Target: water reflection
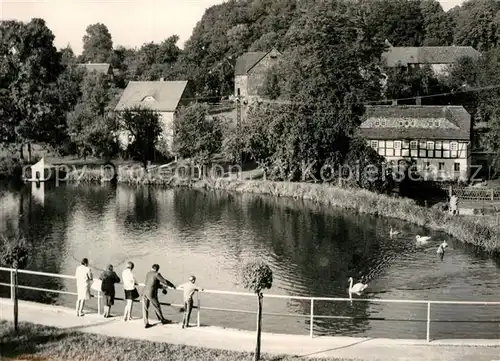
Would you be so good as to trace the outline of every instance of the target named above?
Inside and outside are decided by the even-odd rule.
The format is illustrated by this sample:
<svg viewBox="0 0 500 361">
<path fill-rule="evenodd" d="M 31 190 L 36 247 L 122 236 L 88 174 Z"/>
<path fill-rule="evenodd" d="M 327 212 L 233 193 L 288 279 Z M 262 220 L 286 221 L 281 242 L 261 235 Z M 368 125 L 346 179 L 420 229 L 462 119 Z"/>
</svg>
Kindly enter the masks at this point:
<svg viewBox="0 0 500 361">
<path fill-rule="evenodd" d="M 364 276 L 370 285 L 365 296 L 374 302 L 337 302 L 315 301 L 314 314 L 337 318 L 315 318 L 315 333 L 410 338 L 425 335 L 426 306 L 385 304 L 375 302 L 381 298 L 495 300 L 500 296 L 499 268 L 491 258 L 476 253 L 445 235 L 431 232 L 397 221 L 365 216 L 321 206 L 313 203 L 251 195 L 231 195 L 227 193 L 180 189 L 172 190 L 148 187 L 98 185 L 94 186 L 63 186 L 55 188 L 45 184 L 43 205 L 33 196 L 31 184 L 19 189 L 5 188 L 0 197 L 5 206 L 0 221 L 1 233 L 24 231 L 36 246 L 29 268 L 72 275 L 81 257 L 88 257 L 97 275 L 107 263 L 112 263 L 120 273 L 126 260 L 133 259 L 140 282 L 153 263 L 159 263 L 163 274 L 175 283 L 185 282 L 190 274 L 195 274 L 204 288 L 243 291 L 240 281 L 241 266 L 250 258 L 262 258 L 272 266 L 275 278 L 271 293 L 322 297 L 348 297 L 348 278 L 353 277 L 357 283 Z M 265 312 L 299 314 L 305 317 L 287 317 L 265 316 L 264 330 L 275 332 L 307 333 L 309 329 L 309 314 L 312 306 L 309 301 L 265 298 Z M 254 329 L 254 315 L 217 313 L 204 310 L 202 323 Z M 223 307 L 255 311 L 255 300 L 221 295 L 203 295 L 204 307 Z M 74 291 L 74 283 L 45 278 L 25 278 L 26 283 L 41 284 L 58 289 Z M 470 308 L 436 308 L 436 318 L 465 318 L 472 313 Z M 67 303 L 69 298 L 27 293 L 22 297 L 50 302 Z M 445 238 L 450 246 L 442 263 L 436 258 L 435 248 Z M 416 247 L 415 234 L 430 234 L 433 238 L 427 247 Z M 498 331 L 492 326 L 475 326 L 475 332 L 498 336 Z M 489 307 L 476 317 L 492 319 L 498 309 Z M 165 300 L 169 302 L 180 302 L 181 293 L 169 292 Z M 390 238 L 388 232 L 390 225 L 402 231 L 402 236 Z M 450 332 L 440 323 L 434 327 L 440 332 Z M 412 319 L 412 322 L 399 322 L 395 319 Z"/>
</svg>

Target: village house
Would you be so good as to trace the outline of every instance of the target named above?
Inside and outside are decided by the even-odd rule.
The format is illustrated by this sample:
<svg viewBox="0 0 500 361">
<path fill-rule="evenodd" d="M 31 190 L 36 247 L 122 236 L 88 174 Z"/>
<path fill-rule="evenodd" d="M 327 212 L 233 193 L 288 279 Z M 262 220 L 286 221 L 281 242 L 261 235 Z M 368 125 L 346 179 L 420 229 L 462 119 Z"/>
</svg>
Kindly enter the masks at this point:
<svg viewBox="0 0 500 361">
<path fill-rule="evenodd" d="M 420 174 L 436 180 L 454 180 L 467 181 L 470 175 L 471 167 L 471 116 L 463 106 L 431 106 L 410 105 L 406 106 L 367 106 L 365 117 L 359 128 L 360 134 L 367 140 L 368 144 L 394 166 L 399 166 L 408 161 L 415 162 Z"/>
<path fill-rule="evenodd" d="M 471 46 L 435 46 L 413 47 L 395 47 L 386 41 L 389 48 L 382 56 L 383 60 L 388 67 L 395 67 L 400 66 L 407 67 L 409 70 L 426 66 L 430 66 L 434 71 L 436 75 L 446 75 L 451 64 L 456 64 L 459 58 L 466 57 L 470 57 L 476 59 L 482 55 Z"/>
<path fill-rule="evenodd" d="M 80 67 L 85 68 L 87 72 L 91 73 L 92 72 L 96 72 L 102 74 L 108 75 L 111 82 L 113 80 L 114 76 L 114 71 L 112 65 L 108 63 L 92 63 L 88 62 L 90 63 L 81 63 L 77 65 Z"/>
<path fill-rule="evenodd" d="M 261 99 L 260 90 L 264 84 L 265 78 L 268 71 L 272 66 L 276 64 L 278 59 L 281 54 L 278 50 L 274 49 L 267 52 L 247 52 L 243 54 L 237 59 L 235 67 L 235 91 L 234 95 L 244 104 L 251 103 L 256 100 Z"/>
<path fill-rule="evenodd" d="M 114 111 L 120 112 L 138 106 L 151 109 L 160 113 L 160 120 L 163 130 L 163 138 L 166 139 L 168 145 L 171 146 L 173 138 L 173 124 L 176 112 L 180 106 L 187 105 L 192 102 L 194 96 L 187 81 L 166 81 L 162 79 L 159 81 L 130 81 L 124 91 Z M 129 135 L 124 133 L 119 136 L 120 142 L 123 146 L 127 146 L 130 141 Z"/>
</svg>

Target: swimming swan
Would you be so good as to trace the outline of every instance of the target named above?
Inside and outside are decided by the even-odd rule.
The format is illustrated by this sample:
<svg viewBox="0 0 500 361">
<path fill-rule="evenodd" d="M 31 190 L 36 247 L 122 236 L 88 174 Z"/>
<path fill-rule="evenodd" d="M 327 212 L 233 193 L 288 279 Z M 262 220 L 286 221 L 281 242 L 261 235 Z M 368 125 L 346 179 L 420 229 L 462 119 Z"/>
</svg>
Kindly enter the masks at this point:
<svg viewBox="0 0 500 361">
<path fill-rule="evenodd" d="M 400 234 L 400 231 L 394 231 L 392 227 L 391 226 L 389 234 L 391 237 L 396 235 Z"/>
<path fill-rule="evenodd" d="M 422 244 L 424 244 L 428 242 L 431 238 L 430 236 L 424 236 L 416 235 L 416 239 L 417 243 Z"/>
<path fill-rule="evenodd" d="M 349 279 L 350 284 L 349 289 L 349 294 L 354 293 L 360 295 L 360 293 L 364 291 L 368 286 L 368 284 L 364 284 L 360 282 L 355 284 L 353 287 L 353 279 L 351 276 Z"/>
</svg>

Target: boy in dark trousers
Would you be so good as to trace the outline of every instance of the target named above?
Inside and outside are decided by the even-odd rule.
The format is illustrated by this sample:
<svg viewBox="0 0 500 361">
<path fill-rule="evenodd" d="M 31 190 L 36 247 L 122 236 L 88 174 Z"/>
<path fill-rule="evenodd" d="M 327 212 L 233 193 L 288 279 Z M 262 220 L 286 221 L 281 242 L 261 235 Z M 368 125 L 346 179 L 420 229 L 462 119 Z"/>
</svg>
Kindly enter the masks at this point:
<svg viewBox="0 0 500 361">
<path fill-rule="evenodd" d="M 196 291 L 203 291 L 203 289 L 200 289 L 198 285 L 195 284 L 196 280 L 196 276 L 189 276 L 189 282 L 182 284 L 176 288 L 184 290 L 184 315 L 182 323 L 182 328 L 186 328 L 189 327 L 189 322 L 193 305 L 193 296 Z"/>
</svg>

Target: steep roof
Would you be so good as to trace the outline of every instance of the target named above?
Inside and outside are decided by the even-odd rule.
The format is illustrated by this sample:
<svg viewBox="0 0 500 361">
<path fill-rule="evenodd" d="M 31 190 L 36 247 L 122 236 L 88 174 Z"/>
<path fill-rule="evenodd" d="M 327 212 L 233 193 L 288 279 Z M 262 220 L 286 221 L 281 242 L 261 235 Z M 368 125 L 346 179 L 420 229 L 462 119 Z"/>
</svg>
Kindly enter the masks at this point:
<svg viewBox="0 0 500 361">
<path fill-rule="evenodd" d="M 115 109 L 117 111 L 119 111 L 136 106 L 143 106 L 161 112 L 173 112 L 176 110 L 189 81 L 130 81 L 123 93 Z"/>
<path fill-rule="evenodd" d="M 366 106 L 365 121 L 376 118 L 376 119 L 395 120 L 411 119 L 415 121 L 417 125 L 409 127 L 399 126 L 394 127 L 384 126 L 371 126 L 366 122 L 362 123 L 359 129 L 359 133 L 364 137 L 370 139 L 441 139 L 470 140 L 471 116 L 463 106 L 426 106 L 411 105 L 407 106 Z M 425 123 L 429 120 L 441 120 L 443 119 L 450 122 L 453 127 L 434 127 L 430 128 Z"/>
<path fill-rule="evenodd" d="M 269 53 L 267 52 L 246 52 L 241 55 L 237 60 L 235 66 L 235 75 L 246 75 L 249 70 L 263 58 Z"/>
<path fill-rule="evenodd" d="M 85 69 L 90 72 L 95 71 L 99 73 L 108 74 L 109 70 L 111 66 L 109 63 L 80 63 L 79 66 L 87 68 Z"/>
<path fill-rule="evenodd" d="M 456 62 L 461 57 L 466 57 L 478 58 L 481 54 L 471 46 L 444 46 L 440 47 L 436 46 L 437 47 L 391 47 L 388 51 L 383 54 L 383 58 L 386 62 L 387 66 L 393 67 L 398 65 L 399 62 L 402 66 L 406 66 L 409 64 L 451 64 Z"/>
</svg>

